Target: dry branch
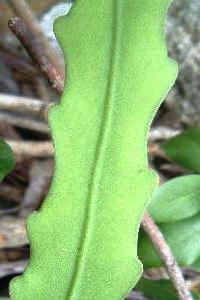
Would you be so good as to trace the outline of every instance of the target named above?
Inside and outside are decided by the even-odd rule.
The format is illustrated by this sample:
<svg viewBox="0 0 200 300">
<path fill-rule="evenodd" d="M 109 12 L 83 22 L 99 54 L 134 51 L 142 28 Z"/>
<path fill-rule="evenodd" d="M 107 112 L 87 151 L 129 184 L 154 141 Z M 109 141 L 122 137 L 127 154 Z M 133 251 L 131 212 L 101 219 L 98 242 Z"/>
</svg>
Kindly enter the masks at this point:
<svg viewBox="0 0 200 300">
<path fill-rule="evenodd" d="M 44 83 L 44 82 L 43 78 L 38 77 L 36 78 L 35 79 L 35 89 L 38 97 L 42 100 L 48 103 L 49 101 L 49 94 L 47 86 Z"/>
<path fill-rule="evenodd" d="M 14 186 L 3 183 L 1 183 L 0 191 L 0 195 L 1 199 L 5 199 L 4 198 L 17 203 L 20 203 L 22 196 L 23 193 L 22 190 Z"/>
<path fill-rule="evenodd" d="M 160 140 L 166 140 L 172 138 L 181 133 L 181 130 L 175 129 L 170 128 L 165 126 L 157 126 L 159 127 L 155 127 L 151 128 L 148 139 L 150 142 L 154 142 Z"/>
<path fill-rule="evenodd" d="M 21 206 L 20 217 L 25 218 L 33 211 L 38 209 L 47 191 L 48 191 L 51 180 L 53 173 L 53 164 L 52 160 L 44 160 L 46 161 L 38 162 L 34 162 L 34 163 L 31 169 L 29 177 L 29 185 L 26 191 L 22 201 Z"/>
<path fill-rule="evenodd" d="M 20 56 L 13 52 L 9 49 L 3 45 L 0 44 L 0 58 L 3 62 L 3 63 L 22 74 L 23 74 L 30 77 L 32 76 L 34 77 L 39 74 L 35 67 L 29 63 L 31 62 L 25 61 L 27 60 L 21 58 Z"/>
<path fill-rule="evenodd" d="M 51 142 L 38 142 L 30 141 L 26 142 L 22 141 L 15 141 L 7 140 L 8 145 L 9 144 L 16 156 L 29 157 L 42 158 L 53 157 L 54 153 L 54 151 L 53 146 Z"/>
<path fill-rule="evenodd" d="M 161 158 L 166 159 L 168 162 L 169 160 L 162 149 L 161 149 L 159 144 L 155 143 L 149 143 L 148 146 L 148 154 L 153 157 L 157 156 Z"/>
<path fill-rule="evenodd" d="M 0 222 L 0 251 L 1 249 L 10 248 L 15 248 L 26 245 L 28 244 L 28 240 L 26 234 L 25 224 L 25 220 L 23 219 L 12 217 L 2 217 L 1 215 Z"/>
<path fill-rule="evenodd" d="M 4 263 L 1 263 L 0 266 L 0 278 L 2 278 L 11 275 L 18 274 L 22 273 L 27 265 L 28 261 L 29 260 L 22 260 L 20 261 Z M 2 299 L 4 299 L 3 297 Z"/>
<path fill-rule="evenodd" d="M 189 280 L 187 285 L 189 290 L 192 290 L 199 289 L 200 285 L 200 275 L 196 276 L 193 280 Z"/>
<path fill-rule="evenodd" d="M 13 111 L 25 113 L 29 113 L 30 114 L 39 116 L 43 118 L 46 118 L 48 106 L 48 102 L 44 102 L 40 100 L 32 98 L 30 98 L 19 96 L 4 94 L 0 94 L 0 109 L 8 110 Z"/>
<path fill-rule="evenodd" d="M 0 112 L 0 122 L 1 122 L 18 127 L 24 128 L 27 129 L 44 133 L 49 133 L 49 129 L 47 125 L 44 122 L 36 120 L 23 116 L 15 115 L 4 112 Z"/>
<path fill-rule="evenodd" d="M 37 38 L 38 37 L 33 35 L 26 25 L 23 20 L 17 17 L 13 17 L 9 22 L 9 27 L 16 36 L 21 42 L 26 49 L 30 56 L 39 68 L 44 76 L 49 79 L 49 80 L 52 85 L 56 90 L 59 95 L 61 94 L 64 88 L 64 77 L 53 63 L 46 53 L 45 49 L 42 46 L 38 40 Z"/>
<path fill-rule="evenodd" d="M 60 64 L 61 59 L 52 47 L 44 33 L 39 22 L 38 21 L 35 15 L 30 8 L 28 4 L 23 0 L 7 0 L 8 4 L 9 3 L 16 15 L 16 16 L 21 17 L 32 34 L 33 36 L 37 37 L 37 40 L 44 50 L 44 51 L 48 56 L 54 65 L 58 67 L 61 71 Z"/>
<path fill-rule="evenodd" d="M 175 258 L 172 253 L 170 248 L 165 240 L 164 236 L 163 235 L 158 227 L 148 213 L 145 213 L 145 214 L 142 221 L 142 226 L 144 230 L 147 234 L 152 242 L 158 254 L 163 262 L 172 281 L 177 292 L 177 294 L 181 300 L 193 300 L 192 297 L 189 292 L 181 270 L 178 265 Z"/>
</svg>

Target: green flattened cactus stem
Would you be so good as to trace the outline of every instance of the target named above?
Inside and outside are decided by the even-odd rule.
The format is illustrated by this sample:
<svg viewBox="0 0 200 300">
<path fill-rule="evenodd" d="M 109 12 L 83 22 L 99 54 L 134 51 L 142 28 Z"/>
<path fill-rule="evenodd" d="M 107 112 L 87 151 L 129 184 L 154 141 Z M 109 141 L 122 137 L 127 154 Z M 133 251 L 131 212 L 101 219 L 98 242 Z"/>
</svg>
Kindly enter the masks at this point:
<svg viewBox="0 0 200 300">
<path fill-rule="evenodd" d="M 11 282 L 11 291 L 12 300 L 121 300 L 135 284 L 141 275 L 142 267 L 137 258 L 137 240 L 139 224 L 151 194 L 157 184 L 157 179 L 154 173 L 147 169 L 147 135 L 150 123 L 158 107 L 175 80 L 177 71 L 176 65 L 168 58 L 164 36 L 164 20 L 170 0 L 76 0 L 69 16 L 62 17 L 55 24 L 56 34 L 62 46 L 67 64 L 67 86 L 60 105 L 53 107 L 48 115 L 54 139 L 56 167 L 52 186 L 47 199 L 39 213 L 35 213 L 28 219 L 28 231 L 31 247 L 31 259 L 25 274 Z"/>
</svg>

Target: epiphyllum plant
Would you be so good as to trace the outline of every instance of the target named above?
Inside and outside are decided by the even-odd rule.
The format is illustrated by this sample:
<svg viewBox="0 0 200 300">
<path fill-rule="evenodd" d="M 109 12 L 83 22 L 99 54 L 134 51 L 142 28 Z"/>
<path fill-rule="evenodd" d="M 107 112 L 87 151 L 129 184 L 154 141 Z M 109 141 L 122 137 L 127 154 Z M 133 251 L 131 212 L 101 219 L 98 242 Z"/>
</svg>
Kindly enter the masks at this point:
<svg viewBox="0 0 200 300">
<path fill-rule="evenodd" d="M 60 18 L 55 25 L 55 32 L 62 46 L 67 64 L 67 84 L 61 103 L 50 110 L 49 119 L 54 141 L 56 166 L 51 190 L 40 212 L 32 214 L 28 221 L 28 231 L 31 247 L 31 259 L 24 275 L 14 280 L 11 285 L 11 295 L 13 300 L 108 300 L 121 300 L 140 278 L 142 267 L 137 258 L 137 240 L 139 224 L 148 201 L 157 184 L 157 176 L 147 168 L 147 134 L 150 123 L 163 98 L 174 82 L 177 70 L 175 64 L 168 58 L 164 37 L 164 20 L 170 0 L 76 0 L 69 16 Z"/>
</svg>

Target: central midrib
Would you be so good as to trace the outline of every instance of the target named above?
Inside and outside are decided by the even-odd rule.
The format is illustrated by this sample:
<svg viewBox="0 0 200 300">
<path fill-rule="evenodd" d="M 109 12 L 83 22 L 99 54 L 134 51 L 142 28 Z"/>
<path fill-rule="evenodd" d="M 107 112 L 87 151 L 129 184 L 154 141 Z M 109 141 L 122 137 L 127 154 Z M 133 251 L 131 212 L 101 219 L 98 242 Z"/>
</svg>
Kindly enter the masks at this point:
<svg viewBox="0 0 200 300">
<path fill-rule="evenodd" d="M 79 281 L 82 271 L 82 262 L 84 259 L 84 254 L 88 244 L 90 240 L 90 229 L 92 224 L 90 220 L 94 220 L 93 215 L 95 211 L 95 202 L 97 191 L 96 187 L 98 182 L 100 181 L 103 164 L 103 159 L 109 134 L 111 127 L 113 111 L 113 104 L 114 98 L 112 92 L 115 86 L 115 76 L 117 57 L 117 53 L 119 37 L 118 25 L 119 19 L 119 7 L 118 0 L 113 0 L 113 11 L 112 34 L 112 40 L 110 58 L 110 63 L 108 80 L 107 87 L 105 95 L 105 100 L 104 117 L 101 125 L 100 136 L 98 144 L 97 143 L 96 157 L 92 174 L 91 175 L 91 182 L 88 194 L 87 206 L 86 211 L 88 212 L 85 221 L 83 225 L 83 233 L 82 237 L 80 241 L 80 245 L 78 253 L 80 253 L 77 258 L 71 282 L 66 298 L 66 300 L 72 300 L 75 295 L 76 291 L 76 287 Z"/>
</svg>

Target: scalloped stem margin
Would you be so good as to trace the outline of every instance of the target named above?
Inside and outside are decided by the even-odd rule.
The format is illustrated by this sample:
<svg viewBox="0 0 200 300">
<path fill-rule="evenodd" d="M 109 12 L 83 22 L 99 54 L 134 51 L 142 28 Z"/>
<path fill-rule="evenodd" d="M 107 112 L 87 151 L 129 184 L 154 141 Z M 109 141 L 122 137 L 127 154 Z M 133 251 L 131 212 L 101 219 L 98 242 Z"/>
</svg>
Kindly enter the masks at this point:
<svg viewBox="0 0 200 300">
<path fill-rule="evenodd" d="M 151 121 L 164 97 L 174 82 L 177 72 L 177 67 L 167 56 L 164 34 L 164 20 L 170 0 L 77 0 L 68 16 L 60 18 L 55 25 L 56 34 L 63 50 L 68 67 L 67 85 L 60 105 L 53 107 L 49 114 L 49 119 L 55 147 L 55 172 L 50 192 L 41 210 L 30 217 L 28 221 L 28 231 L 31 247 L 31 259 L 24 275 L 12 281 L 10 292 L 13 300 L 94 300 L 121 300 L 139 279 L 142 269 L 137 257 L 137 241 L 139 225 L 149 199 L 157 184 L 157 176 L 147 168 L 147 134 Z"/>
</svg>

